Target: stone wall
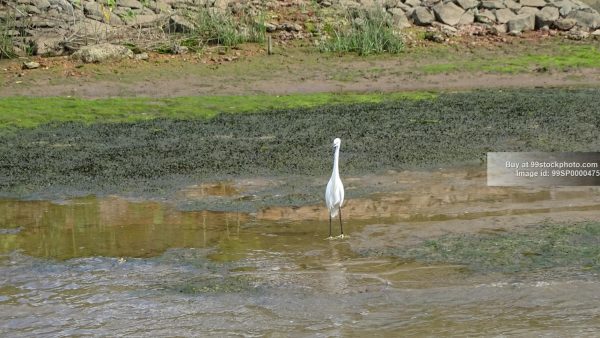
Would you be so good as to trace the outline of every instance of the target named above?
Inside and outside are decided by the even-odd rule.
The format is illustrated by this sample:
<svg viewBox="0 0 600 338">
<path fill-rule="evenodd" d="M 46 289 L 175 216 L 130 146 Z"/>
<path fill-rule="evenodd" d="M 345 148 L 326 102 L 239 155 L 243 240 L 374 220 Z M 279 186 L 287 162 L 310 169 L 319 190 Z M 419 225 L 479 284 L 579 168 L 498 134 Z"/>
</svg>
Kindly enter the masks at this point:
<svg viewBox="0 0 600 338">
<path fill-rule="evenodd" d="M 130 41 L 135 37 L 147 37 L 151 39 L 160 39 L 170 32 L 181 32 L 193 29 L 194 25 L 185 16 L 201 9 L 224 13 L 235 12 L 243 8 L 259 8 L 277 12 L 278 8 L 296 6 L 311 6 L 310 0 L 0 0 L 0 27 L 11 27 L 8 33 L 13 36 L 19 53 L 29 52 L 41 55 L 58 55 L 70 53 L 85 45 L 109 41 L 114 42 Z M 454 27 L 477 24 L 492 27 L 495 31 L 516 34 L 525 31 L 539 29 L 575 30 L 580 33 L 600 29 L 600 14 L 589 6 L 577 0 L 339 0 L 318 0 L 318 5 L 329 10 L 344 10 L 350 8 L 365 8 L 376 7 L 383 8 L 391 16 L 398 27 L 441 25 L 445 27 Z M 302 21 L 288 24 L 266 22 L 269 31 L 294 27 L 296 31 L 304 29 Z"/>
</svg>

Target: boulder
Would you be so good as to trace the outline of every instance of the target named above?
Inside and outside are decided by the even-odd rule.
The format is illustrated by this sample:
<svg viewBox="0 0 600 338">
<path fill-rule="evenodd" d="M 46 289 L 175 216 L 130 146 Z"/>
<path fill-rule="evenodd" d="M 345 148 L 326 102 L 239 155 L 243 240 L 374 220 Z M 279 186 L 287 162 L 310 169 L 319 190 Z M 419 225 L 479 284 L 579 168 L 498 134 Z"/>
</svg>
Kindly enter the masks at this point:
<svg viewBox="0 0 600 338">
<path fill-rule="evenodd" d="M 543 8 L 540 12 L 536 14 L 536 27 L 540 28 L 545 26 L 550 27 L 555 21 L 559 19 L 560 16 L 558 8 L 548 6 Z"/>
<path fill-rule="evenodd" d="M 522 6 L 521 4 L 516 2 L 512 0 L 505 0 L 504 3 L 506 7 L 514 11 L 518 11 Z"/>
<path fill-rule="evenodd" d="M 451 2 L 444 4 L 439 4 L 434 7 L 433 10 L 438 20 L 443 23 L 452 26 L 458 24 L 461 18 L 465 11 L 460 7 Z"/>
<path fill-rule="evenodd" d="M 478 3 L 474 0 L 456 0 L 455 3 L 461 7 L 466 10 L 476 7 Z"/>
<path fill-rule="evenodd" d="M 522 6 L 533 7 L 543 7 L 547 5 L 546 1 L 542 0 L 521 0 L 520 3 Z"/>
<path fill-rule="evenodd" d="M 468 25 L 473 24 L 475 20 L 474 16 L 474 12 L 473 9 L 469 9 L 471 10 L 468 10 L 462 15 L 458 25 Z"/>
<path fill-rule="evenodd" d="M 535 29 L 535 15 L 531 14 L 520 14 L 515 17 L 507 22 L 507 27 L 509 32 L 513 34 L 518 33 L 525 31 L 529 31 Z"/>
<path fill-rule="evenodd" d="M 38 62 L 32 61 L 25 61 L 22 66 L 22 69 L 36 69 L 40 67 L 40 65 Z"/>
<path fill-rule="evenodd" d="M 158 24 L 166 17 L 160 14 L 144 14 L 140 15 L 128 16 L 123 18 L 125 22 L 128 26 L 139 27 L 144 28 L 156 26 Z"/>
<path fill-rule="evenodd" d="M 117 5 L 121 7 L 126 7 L 134 9 L 140 9 L 144 7 L 144 6 L 140 1 L 136 0 L 117 0 Z"/>
<path fill-rule="evenodd" d="M 426 7 L 416 7 L 412 15 L 413 21 L 414 19 L 415 24 L 423 26 L 426 25 L 430 25 L 435 19 L 433 15 Z"/>
<path fill-rule="evenodd" d="M 498 0 L 494 0 L 492 1 L 483 1 L 481 2 L 481 6 L 482 8 L 491 9 L 499 9 L 506 8 L 505 4 L 502 1 Z"/>
<path fill-rule="evenodd" d="M 567 31 L 573 28 L 577 23 L 578 22 L 574 19 L 570 18 L 563 18 L 559 19 L 554 22 L 554 26 L 558 29 L 563 31 Z"/>
<path fill-rule="evenodd" d="M 58 56 L 63 54 L 64 50 L 62 37 L 54 35 L 41 35 L 37 36 L 33 39 L 34 49 L 36 55 L 50 56 Z"/>
<path fill-rule="evenodd" d="M 421 1 L 419 0 L 407 0 L 403 3 L 412 7 L 417 7 L 421 6 Z"/>
<path fill-rule="evenodd" d="M 600 14 L 597 12 L 589 12 L 581 10 L 576 10 L 578 11 L 573 11 L 566 17 L 571 18 L 576 20 L 579 26 L 588 29 L 595 29 L 600 27 Z"/>
<path fill-rule="evenodd" d="M 72 58 L 88 63 L 94 63 L 101 62 L 109 60 L 115 60 L 133 57 L 133 52 L 126 47 L 118 45 L 107 43 L 102 43 L 104 44 L 91 45 L 83 47 L 72 55 Z"/>
<path fill-rule="evenodd" d="M 507 25 L 505 24 L 497 24 L 499 25 L 495 25 L 492 27 L 494 32 L 497 34 L 503 34 L 507 33 Z"/>
<path fill-rule="evenodd" d="M 589 37 L 590 35 L 590 33 L 586 31 L 581 30 L 577 28 L 574 28 L 570 30 L 567 35 L 567 38 L 573 40 L 583 40 Z"/>
<path fill-rule="evenodd" d="M 194 30 L 195 29 L 195 25 L 187 19 L 184 17 L 180 15 L 174 15 L 169 18 L 169 22 L 167 26 L 169 32 L 175 32 L 188 33 Z"/>
<path fill-rule="evenodd" d="M 401 29 L 410 27 L 411 25 L 407 17 L 404 12 L 399 8 L 391 8 L 388 12 L 392 15 L 392 19 L 396 27 L 397 27 Z"/>
<path fill-rule="evenodd" d="M 495 10 L 496 20 L 499 24 L 503 24 L 514 18 L 516 15 L 513 11 L 507 8 Z"/>
<path fill-rule="evenodd" d="M 475 21 L 486 24 L 492 24 L 495 22 L 496 18 L 495 14 L 492 11 L 488 10 L 483 10 L 476 14 L 475 15 Z"/>
<path fill-rule="evenodd" d="M 49 8 L 51 5 L 49 1 L 47 0 L 32 0 L 31 3 L 34 6 L 41 10 L 45 10 Z"/>
<path fill-rule="evenodd" d="M 534 16 L 538 14 L 540 10 L 538 8 L 532 7 L 522 7 L 517 13 L 518 15 L 529 14 L 534 15 Z"/>
<path fill-rule="evenodd" d="M 99 3 L 93 2 L 86 2 L 83 6 L 84 13 L 88 16 L 94 16 L 92 17 L 102 18 L 104 15 L 103 8 Z"/>
</svg>

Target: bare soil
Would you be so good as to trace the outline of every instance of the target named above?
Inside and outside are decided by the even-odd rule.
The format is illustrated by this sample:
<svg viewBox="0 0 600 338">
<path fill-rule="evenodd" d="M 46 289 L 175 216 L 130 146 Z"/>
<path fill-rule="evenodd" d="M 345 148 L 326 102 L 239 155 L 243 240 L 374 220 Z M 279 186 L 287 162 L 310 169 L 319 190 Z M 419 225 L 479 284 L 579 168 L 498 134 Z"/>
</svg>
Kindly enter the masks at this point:
<svg viewBox="0 0 600 338">
<path fill-rule="evenodd" d="M 551 87 L 560 86 L 600 86 L 600 69 L 572 67 L 561 69 L 539 69 L 533 61 L 530 68 L 516 72 L 493 72 L 474 69 L 428 72 L 424 67 L 471 61 L 488 64 L 503 62 L 512 57 L 535 55 L 550 55 L 560 48 L 574 43 L 559 38 L 533 34 L 519 38 L 478 37 L 464 38 L 443 45 L 420 41 L 407 48 L 406 52 L 396 56 L 382 56 L 364 57 L 318 53 L 304 41 L 292 46 L 278 46 L 275 55 L 268 56 L 262 46 L 246 45 L 228 50 L 216 48 L 192 55 L 168 55 L 151 53 L 148 61 L 129 60 L 100 64 L 81 64 L 64 57 L 35 59 L 43 66 L 34 70 L 21 70 L 23 59 L 0 62 L 0 96 L 74 96 L 91 98 L 144 96 L 165 97 L 202 95 L 285 94 L 325 92 L 345 92 L 443 90 L 449 91 L 485 88 Z M 598 45 L 597 41 L 590 41 L 588 45 Z"/>
</svg>

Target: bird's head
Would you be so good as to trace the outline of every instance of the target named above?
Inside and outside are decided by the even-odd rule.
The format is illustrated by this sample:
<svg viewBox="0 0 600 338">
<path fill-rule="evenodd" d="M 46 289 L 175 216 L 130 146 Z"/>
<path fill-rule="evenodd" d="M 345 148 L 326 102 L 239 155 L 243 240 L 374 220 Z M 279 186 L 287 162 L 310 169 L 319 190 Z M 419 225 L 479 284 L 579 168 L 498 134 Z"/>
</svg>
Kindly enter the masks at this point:
<svg viewBox="0 0 600 338">
<path fill-rule="evenodd" d="M 341 142 L 340 138 L 335 138 L 333 142 L 333 146 L 334 150 L 340 147 L 341 143 Z"/>
</svg>

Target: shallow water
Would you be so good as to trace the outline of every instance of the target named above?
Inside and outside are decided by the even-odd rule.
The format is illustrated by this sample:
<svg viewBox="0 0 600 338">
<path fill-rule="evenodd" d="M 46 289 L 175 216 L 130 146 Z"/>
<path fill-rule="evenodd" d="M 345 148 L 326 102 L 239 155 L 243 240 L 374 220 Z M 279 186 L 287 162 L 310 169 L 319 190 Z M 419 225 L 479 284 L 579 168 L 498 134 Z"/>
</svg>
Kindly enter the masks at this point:
<svg viewBox="0 0 600 338">
<path fill-rule="evenodd" d="M 554 336 L 594 336 L 600 329 L 600 282 L 597 273 L 573 268 L 550 269 L 517 274 L 475 273 L 462 266 L 411 262 L 389 257 L 362 257 L 355 252 L 363 248 L 409 244 L 430 237 L 453 232 L 505 231 L 544 220 L 600 219 L 600 190 L 596 188 L 487 188 L 480 170 L 458 170 L 407 172 L 347 179 L 349 191 L 361 185 L 383 185 L 387 191 L 367 198 L 350 198 L 346 207 L 344 229 L 348 238 L 327 241 L 328 219 L 321 206 L 271 207 L 252 214 L 202 211 L 179 211 L 169 204 L 152 201 L 125 200 L 118 197 L 91 197 L 60 202 L 3 200 L 0 204 L 0 336 L 47 336 L 78 335 L 217 336 L 358 336 L 371 333 L 381 336 L 549 335 Z M 181 192 L 188 198 L 244 195 L 244 184 L 199 184 Z M 334 235 L 340 230 L 334 222 Z"/>
</svg>

